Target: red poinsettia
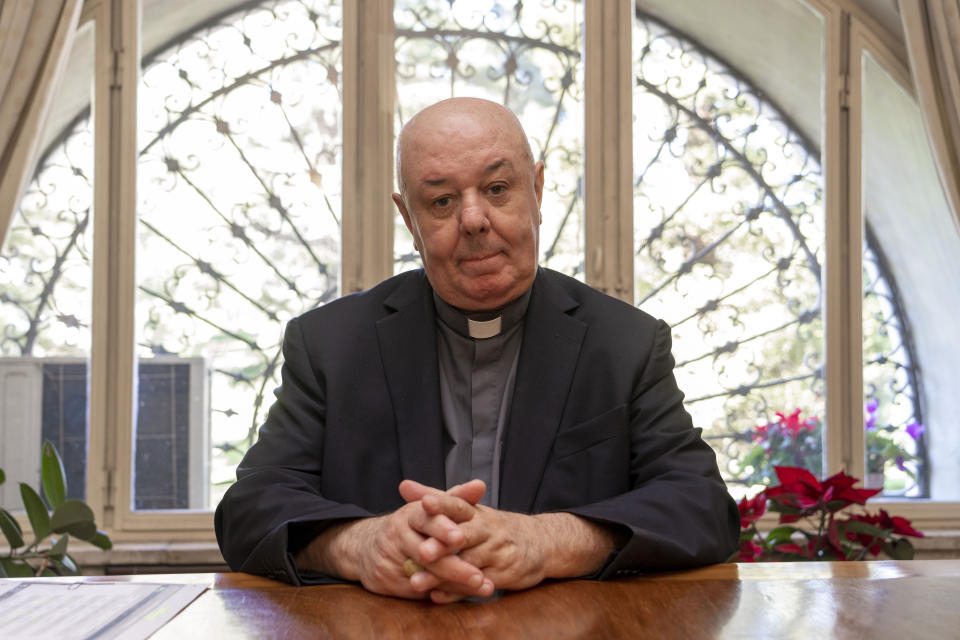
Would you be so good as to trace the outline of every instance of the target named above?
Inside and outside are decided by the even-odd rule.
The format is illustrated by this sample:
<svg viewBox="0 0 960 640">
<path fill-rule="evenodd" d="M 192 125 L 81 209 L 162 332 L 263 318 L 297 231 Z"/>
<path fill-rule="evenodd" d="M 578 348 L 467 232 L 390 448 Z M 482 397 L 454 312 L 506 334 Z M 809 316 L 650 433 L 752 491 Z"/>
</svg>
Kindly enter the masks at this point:
<svg viewBox="0 0 960 640">
<path fill-rule="evenodd" d="M 788 416 L 780 412 L 775 413 L 780 419 L 781 428 L 789 432 L 795 439 L 802 430 L 811 431 L 815 429 L 817 423 L 814 419 L 800 420 L 801 409 L 798 408 Z"/>
<path fill-rule="evenodd" d="M 737 556 L 738 561 L 747 562 L 755 562 L 761 557 L 764 551 L 763 547 L 750 540 L 743 540 L 740 544 Z"/>
<path fill-rule="evenodd" d="M 819 425 L 819 420 L 815 417 L 800 419 L 801 409 L 797 408 L 788 416 L 781 412 L 774 412 L 779 421 L 755 426 L 753 437 L 754 441 L 765 441 L 774 434 L 780 434 L 787 435 L 796 442 L 802 432 L 813 433 Z"/>
<path fill-rule="evenodd" d="M 814 556 L 815 540 L 809 540 L 804 546 L 794 543 L 788 543 L 775 545 L 774 549 L 778 552 L 788 554 L 795 554 L 803 557 L 807 559 L 815 559 Z"/>
<path fill-rule="evenodd" d="M 791 523 L 808 516 L 830 502 L 836 511 L 852 504 L 865 504 L 868 499 L 880 492 L 880 489 L 857 489 L 852 487 L 858 480 L 841 471 L 821 482 L 808 470 L 797 467 L 778 467 L 774 468 L 781 485 L 765 490 L 767 498 L 778 498 L 778 503 L 782 506 L 780 523 Z"/>
<path fill-rule="evenodd" d="M 888 531 L 895 534 L 917 537 L 924 537 L 924 534 L 914 529 L 908 519 L 895 516 L 890 516 L 886 510 L 881 509 L 879 514 L 854 514 L 850 516 L 850 521 L 862 522 L 884 531 Z M 865 532 L 848 528 L 845 533 L 848 540 L 856 541 L 869 551 L 873 556 L 877 556 L 884 548 L 885 539 L 874 532 Z"/>
<path fill-rule="evenodd" d="M 767 496 L 763 491 L 753 498 L 743 498 L 738 504 L 742 528 L 746 528 L 753 522 L 759 519 L 766 512 Z"/>
<path fill-rule="evenodd" d="M 862 505 L 881 490 L 855 488 L 856 479 L 841 472 L 821 481 L 806 469 L 795 467 L 776 467 L 775 471 L 781 485 L 768 488 L 752 498 L 744 498 L 739 503 L 742 532 L 738 549 L 730 561 L 753 562 L 759 560 L 862 560 L 868 553 L 877 556 L 881 551 L 896 559 L 908 559 L 913 557 L 913 545 L 903 536 L 923 537 L 905 518 L 891 516 L 883 509 L 877 514 L 852 514 L 845 518 L 838 517 L 838 513 L 854 504 Z M 757 522 L 768 508 L 780 513 L 780 525 L 763 534 L 758 530 Z M 814 526 L 812 532 L 794 524 L 802 520 Z"/>
</svg>

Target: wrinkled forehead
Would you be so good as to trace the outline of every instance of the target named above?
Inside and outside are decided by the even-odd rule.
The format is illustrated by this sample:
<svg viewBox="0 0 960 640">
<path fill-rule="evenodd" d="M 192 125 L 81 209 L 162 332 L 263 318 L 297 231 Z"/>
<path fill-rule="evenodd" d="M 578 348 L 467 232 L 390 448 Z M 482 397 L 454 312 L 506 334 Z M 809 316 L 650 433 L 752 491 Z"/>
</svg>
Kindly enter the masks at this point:
<svg viewBox="0 0 960 640">
<path fill-rule="evenodd" d="M 511 111 L 495 103 L 478 100 L 451 100 L 439 103 L 420 112 L 405 125 L 398 140 L 397 174 L 402 191 L 407 178 L 407 170 L 431 158 L 437 158 L 454 153 L 484 148 L 488 149 L 495 148 L 499 154 L 513 157 L 519 168 L 524 165 L 533 166 L 532 154 L 525 134 L 518 120 Z"/>
</svg>

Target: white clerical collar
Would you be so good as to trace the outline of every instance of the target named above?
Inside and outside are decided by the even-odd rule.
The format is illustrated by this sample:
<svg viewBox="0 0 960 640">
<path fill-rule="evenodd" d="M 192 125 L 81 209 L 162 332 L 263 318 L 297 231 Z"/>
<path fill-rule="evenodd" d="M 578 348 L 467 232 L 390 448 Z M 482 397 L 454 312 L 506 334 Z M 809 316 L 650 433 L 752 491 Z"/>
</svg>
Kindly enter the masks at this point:
<svg viewBox="0 0 960 640">
<path fill-rule="evenodd" d="M 474 320 L 469 318 L 467 320 L 469 336 L 475 339 L 485 339 L 497 336 L 501 332 L 502 320 L 502 315 L 489 320 L 483 321 Z"/>
<path fill-rule="evenodd" d="M 532 287 L 517 299 L 509 303 L 499 310 L 488 312 L 469 313 L 456 308 L 443 300 L 434 292 L 433 296 L 438 317 L 444 324 L 460 335 L 477 340 L 489 339 L 510 331 L 521 322 L 526 311 L 532 290 Z"/>
</svg>

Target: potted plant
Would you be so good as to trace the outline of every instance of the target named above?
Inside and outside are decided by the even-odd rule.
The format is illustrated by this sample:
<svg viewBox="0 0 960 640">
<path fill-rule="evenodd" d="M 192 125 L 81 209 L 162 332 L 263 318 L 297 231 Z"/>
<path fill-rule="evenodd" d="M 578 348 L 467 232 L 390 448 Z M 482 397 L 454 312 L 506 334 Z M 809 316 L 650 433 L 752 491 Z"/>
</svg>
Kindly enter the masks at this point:
<svg viewBox="0 0 960 640">
<path fill-rule="evenodd" d="M 739 462 L 739 472 L 744 482 L 749 485 L 770 485 L 775 479 L 775 466 L 794 466 L 809 469 L 820 469 L 822 465 L 822 424 L 817 416 L 803 417 L 801 408 L 796 408 L 791 414 L 775 412 L 776 420 L 755 427 L 741 438 L 752 440 L 753 446 Z M 905 446 L 903 432 L 915 442 L 924 432 L 924 427 L 913 420 L 903 428 L 889 424 L 882 426 L 878 425 L 879 401 L 875 398 L 869 398 L 865 406 L 864 426 L 866 459 L 866 486 L 883 489 L 887 466 L 893 464 L 912 479 L 916 480 L 916 472 L 906 463 L 918 459 Z"/>
<path fill-rule="evenodd" d="M 755 427 L 747 435 L 754 445 L 739 462 L 739 471 L 743 480 L 749 485 L 769 485 L 776 478 L 774 470 L 776 466 L 795 466 L 810 469 L 820 469 L 822 464 L 821 422 L 817 416 L 803 417 L 801 408 L 796 408 L 790 415 L 780 412 L 775 412 L 776 420 Z"/>
<path fill-rule="evenodd" d="M 0 556 L 0 577 L 12 578 L 41 576 L 78 575 L 80 571 L 76 563 L 66 550 L 71 536 L 86 541 L 103 550 L 111 549 L 111 541 L 105 533 L 97 529 L 93 512 L 84 501 L 66 498 L 66 479 L 60 456 L 51 442 L 45 441 L 42 447 L 41 472 L 42 498 L 39 492 L 24 482 L 19 484 L 24 509 L 31 526 L 33 539 L 28 543 L 18 522 L 6 508 L 0 508 L 0 529 L 6 539 L 9 550 L 6 556 Z M 5 473 L 0 468 L 0 485 L 5 481 Z"/>
<path fill-rule="evenodd" d="M 854 487 L 858 479 L 841 472 L 821 481 L 804 468 L 778 466 L 775 470 L 780 484 L 765 489 L 756 495 L 740 501 L 741 532 L 739 549 L 729 560 L 742 562 L 771 561 L 863 560 L 883 554 L 896 560 L 913 559 L 914 549 L 907 537 L 923 537 L 922 533 L 914 529 L 908 519 L 890 515 L 882 509 L 877 513 L 871 513 L 864 508 L 853 512 L 847 511 L 855 505 L 864 506 L 869 498 L 879 493 L 881 489 L 859 489 Z M 768 509 L 780 514 L 778 526 L 766 532 L 760 531 L 756 523 Z"/>
</svg>

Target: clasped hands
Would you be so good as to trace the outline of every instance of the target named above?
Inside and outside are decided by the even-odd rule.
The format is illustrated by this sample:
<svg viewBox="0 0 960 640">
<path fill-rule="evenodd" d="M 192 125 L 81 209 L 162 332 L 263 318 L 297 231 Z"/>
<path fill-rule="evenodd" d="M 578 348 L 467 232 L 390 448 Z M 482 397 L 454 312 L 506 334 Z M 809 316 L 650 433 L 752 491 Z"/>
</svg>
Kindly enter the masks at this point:
<svg viewBox="0 0 960 640">
<path fill-rule="evenodd" d="M 344 577 L 358 579 L 369 591 L 408 598 L 430 597 L 436 603 L 453 602 L 469 596 L 490 597 L 496 588 L 521 589 L 538 583 L 543 579 L 545 562 L 531 516 L 492 509 L 477 504 L 486 490 L 483 481 L 475 480 L 454 487 L 445 492 L 405 479 L 399 486 L 399 491 L 407 504 L 389 515 L 354 522 L 344 533 L 366 549 L 358 554 L 354 552 L 357 574 L 352 576 L 348 565 Z M 423 569 L 408 577 L 403 566 L 409 557 Z"/>
<path fill-rule="evenodd" d="M 489 597 L 495 588 L 516 590 L 533 586 L 544 579 L 547 568 L 547 542 L 538 530 L 537 516 L 497 510 L 477 504 L 486 489 L 481 480 L 473 480 L 443 492 L 406 479 L 398 489 L 412 511 L 408 520 L 410 532 L 402 548 L 424 569 L 409 576 L 409 584 L 416 592 L 427 594 L 435 602 L 450 602 L 469 596 Z"/>
<path fill-rule="evenodd" d="M 328 528 L 294 556 L 299 569 L 312 569 L 362 583 L 367 590 L 381 594 L 414 599 L 429 598 L 437 603 L 455 602 L 469 596 L 488 597 L 497 589 L 516 590 L 534 586 L 546 578 L 580 577 L 596 570 L 616 547 L 621 534 L 614 529 L 562 512 L 531 515 L 498 510 L 477 504 L 485 492 L 485 483 L 476 479 L 444 491 L 405 479 L 398 489 L 406 504 L 390 514 L 345 522 Z M 423 568 L 408 576 L 403 567 L 411 559 Z"/>
</svg>

